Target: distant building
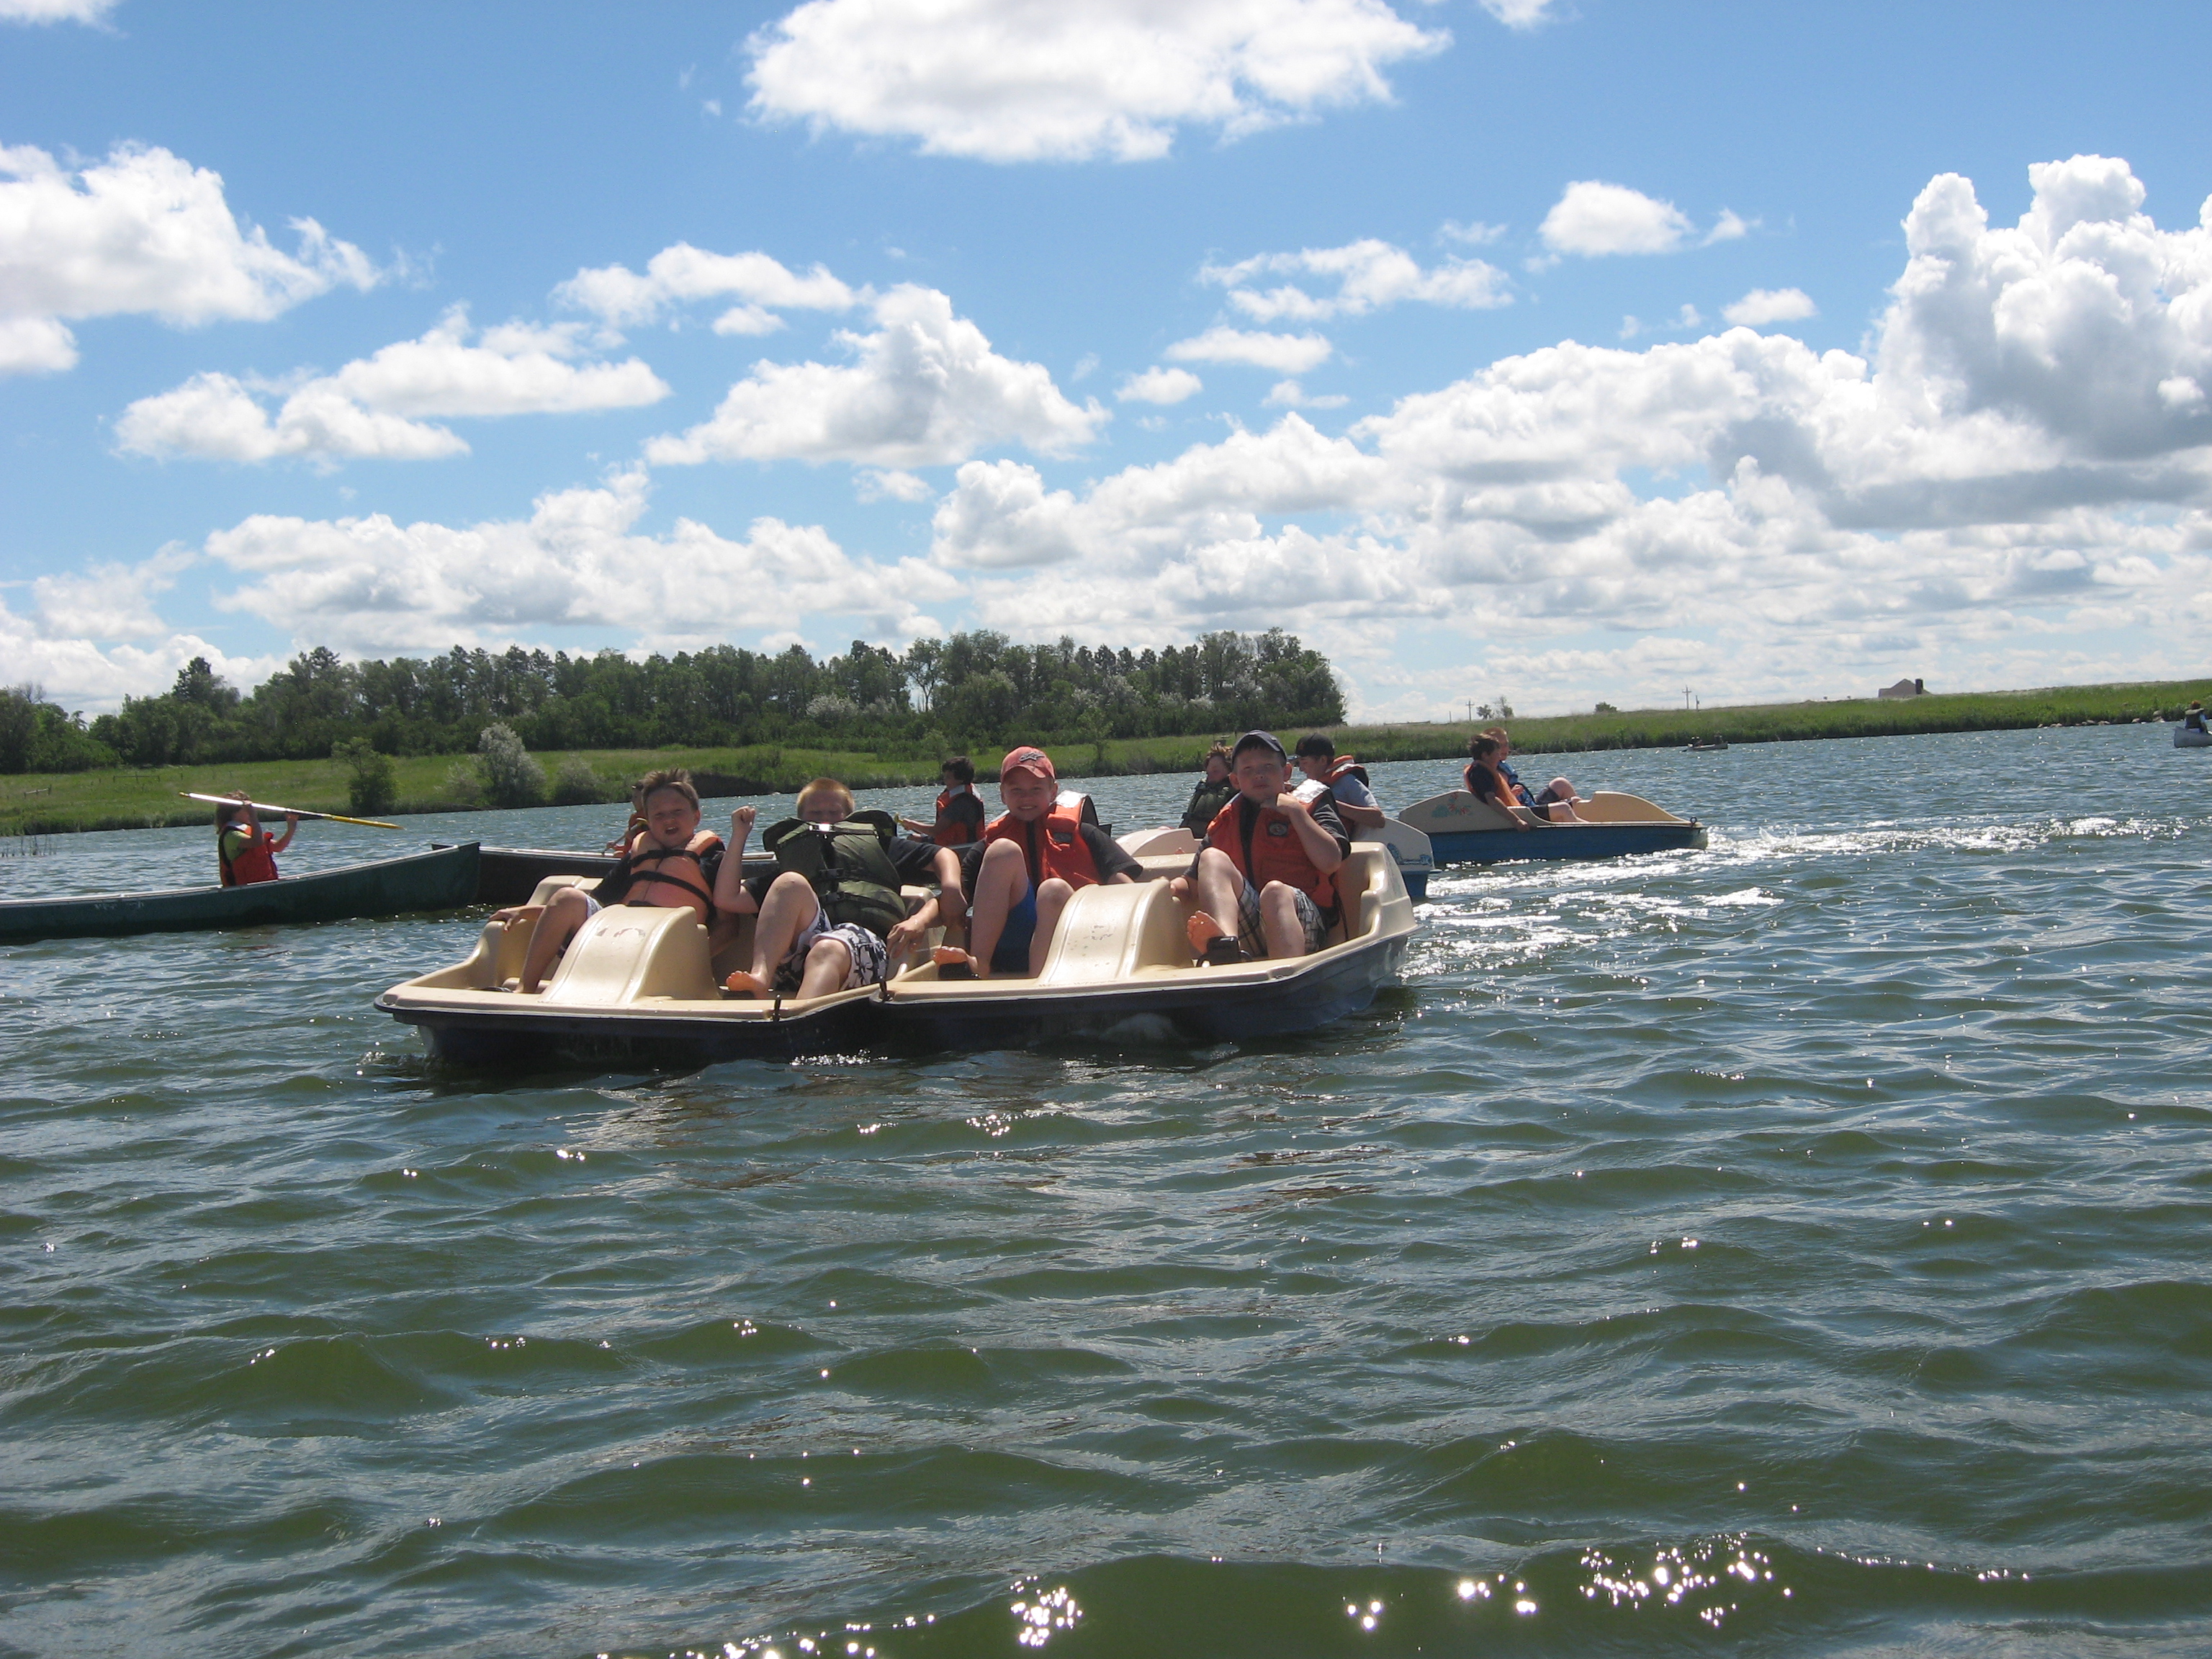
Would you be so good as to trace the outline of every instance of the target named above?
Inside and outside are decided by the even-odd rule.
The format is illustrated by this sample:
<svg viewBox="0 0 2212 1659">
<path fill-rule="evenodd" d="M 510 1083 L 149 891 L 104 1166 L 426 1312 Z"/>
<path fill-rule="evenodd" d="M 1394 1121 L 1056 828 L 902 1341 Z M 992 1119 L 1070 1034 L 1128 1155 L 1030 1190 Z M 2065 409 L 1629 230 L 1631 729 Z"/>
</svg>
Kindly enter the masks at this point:
<svg viewBox="0 0 2212 1659">
<path fill-rule="evenodd" d="M 1876 693 L 1879 699 L 1900 700 L 1927 695 L 1923 679 L 1902 679 L 1893 685 L 1882 688 Z"/>
</svg>

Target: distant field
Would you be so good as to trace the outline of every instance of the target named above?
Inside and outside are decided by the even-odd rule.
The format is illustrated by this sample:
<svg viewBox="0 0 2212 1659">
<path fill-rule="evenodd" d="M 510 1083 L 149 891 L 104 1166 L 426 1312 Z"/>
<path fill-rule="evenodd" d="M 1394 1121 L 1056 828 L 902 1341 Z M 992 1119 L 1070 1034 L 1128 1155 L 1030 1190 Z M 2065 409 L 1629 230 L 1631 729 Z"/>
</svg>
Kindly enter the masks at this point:
<svg viewBox="0 0 2212 1659">
<path fill-rule="evenodd" d="M 1857 699 L 1719 707 L 1701 710 L 1648 709 L 1508 720 L 1517 751 L 1565 752 L 1626 748 L 1680 746 L 1698 739 L 1753 743 L 2175 720 L 2191 699 L 2212 702 L 2212 678 L 2191 681 L 2100 685 L 1921 696 L 1907 700 Z M 1468 738 L 1489 722 L 1376 726 L 1343 733 L 1340 747 L 1376 760 L 1431 758 L 1463 752 Z"/>
<path fill-rule="evenodd" d="M 1929 696 L 1895 702 L 1861 699 L 1512 719 L 1515 747 L 1528 754 L 1680 745 L 1698 738 L 1753 743 L 2176 719 L 2189 700 L 2212 701 L 2212 678 L 2191 681 Z M 336 762 L 317 760 L 0 777 L 0 835 L 206 823 L 211 808 L 179 799 L 179 792 L 221 793 L 245 789 L 257 799 L 317 811 L 347 812 L 347 772 Z M 935 759 L 760 746 L 748 749 L 575 751 L 605 778 L 619 784 L 653 767 L 681 766 L 706 775 L 709 794 L 790 793 L 813 775 L 832 775 L 859 788 L 935 783 Z M 1054 757 L 1066 777 L 1196 771 L 1213 734 L 1056 746 Z M 1463 755 L 1470 735 L 1489 721 L 1345 726 L 1335 732 L 1340 750 L 1371 761 L 1432 759 Z M 458 811 L 464 804 L 447 782 L 461 756 L 397 758 L 398 813 Z M 536 757 L 552 777 L 567 755 L 544 751 Z M 976 754 L 978 767 L 994 767 L 997 755 Z"/>
</svg>

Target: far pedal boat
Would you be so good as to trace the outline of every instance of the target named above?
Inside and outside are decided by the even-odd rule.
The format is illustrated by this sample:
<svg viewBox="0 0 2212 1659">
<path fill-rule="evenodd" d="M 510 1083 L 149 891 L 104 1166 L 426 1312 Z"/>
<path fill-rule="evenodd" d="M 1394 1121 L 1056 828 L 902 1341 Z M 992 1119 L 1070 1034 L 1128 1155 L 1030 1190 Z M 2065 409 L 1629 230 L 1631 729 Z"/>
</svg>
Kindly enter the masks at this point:
<svg viewBox="0 0 2212 1659">
<path fill-rule="evenodd" d="M 2212 747 L 2212 732 L 2194 729 L 2178 725 L 2174 730 L 2173 744 L 2176 748 L 2201 748 Z"/>
<path fill-rule="evenodd" d="M 1437 866 L 1507 861 L 1595 860 L 1649 853 L 1705 848 L 1708 844 L 1707 829 L 1696 820 L 1679 817 L 1643 798 L 1620 792 L 1603 792 L 1576 803 L 1576 811 L 1587 823 L 1559 824 L 1539 821 L 1523 808 L 1514 814 L 1530 827 L 1514 829 L 1504 811 L 1462 790 L 1453 790 L 1403 808 L 1397 816 L 1408 827 L 1427 836 Z"/>
</svg>

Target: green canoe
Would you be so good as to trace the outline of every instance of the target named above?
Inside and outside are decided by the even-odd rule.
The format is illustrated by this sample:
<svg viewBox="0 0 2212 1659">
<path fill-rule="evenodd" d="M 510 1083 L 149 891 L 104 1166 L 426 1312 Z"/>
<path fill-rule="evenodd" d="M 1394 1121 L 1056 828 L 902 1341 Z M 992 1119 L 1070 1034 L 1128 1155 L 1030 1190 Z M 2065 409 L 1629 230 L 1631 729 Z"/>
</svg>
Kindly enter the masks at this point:
<svg viewBox="0 0 2212 1659">
<path fill-rule="evenodd" d="M 0 943 L 315 922 L 459 908 L 475 902 L 478 881 L 478 847 L 469 844 L 243 886 L 214 886 L 144 892 L 73 896 L 0 902 Z"/>
</svg>

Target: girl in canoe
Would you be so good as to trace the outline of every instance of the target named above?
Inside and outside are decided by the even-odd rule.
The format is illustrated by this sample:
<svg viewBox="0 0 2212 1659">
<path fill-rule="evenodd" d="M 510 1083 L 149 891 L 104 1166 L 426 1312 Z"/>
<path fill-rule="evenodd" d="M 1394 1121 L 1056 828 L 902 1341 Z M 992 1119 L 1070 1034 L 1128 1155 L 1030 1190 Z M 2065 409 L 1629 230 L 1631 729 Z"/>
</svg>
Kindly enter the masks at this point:
<svg viewBox="0 0 2212 1659">
<path fill-rule="evenodd" d="M 273 838 L 260 827 L 253 804 L 242 792 L 235 803 L 217 805 L 215 817 L 221 884 L 226 887 L 278 880 L 275 854 L 286 849 L 294 837 L 300 820 L 297 813 L 287 812 L 284 835 Z"/>
</svg>

